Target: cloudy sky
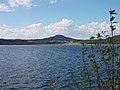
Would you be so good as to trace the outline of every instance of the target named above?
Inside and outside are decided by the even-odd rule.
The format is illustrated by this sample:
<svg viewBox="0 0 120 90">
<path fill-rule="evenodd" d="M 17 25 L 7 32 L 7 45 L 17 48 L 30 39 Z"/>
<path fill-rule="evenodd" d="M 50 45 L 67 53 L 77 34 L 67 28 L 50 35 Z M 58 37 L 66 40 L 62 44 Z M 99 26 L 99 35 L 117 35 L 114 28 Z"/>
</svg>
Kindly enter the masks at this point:
<svg viewBox="0 0 120 90">
<path fill-rule="evenodd" d="M 107 31 L 107 33 L 110 33 L 109 22 L 109 12 L 107 12 L 111 9 L 115 9 L 119 14 L 116 19 L 116 21 L 120 22 L 120 0 L 0 0 L 0 38 L 15 39 L 36 39 L 48 37 L 60 34 L 63 35 L 69 36 L 74 38 L 85 39 L 95 35 L 100 32 L 103 31 Z M 120 25 L 119 22 L 116 26 L 117 30 L 113 33 L 117 34 L 120 34 Z"/>
</svg>

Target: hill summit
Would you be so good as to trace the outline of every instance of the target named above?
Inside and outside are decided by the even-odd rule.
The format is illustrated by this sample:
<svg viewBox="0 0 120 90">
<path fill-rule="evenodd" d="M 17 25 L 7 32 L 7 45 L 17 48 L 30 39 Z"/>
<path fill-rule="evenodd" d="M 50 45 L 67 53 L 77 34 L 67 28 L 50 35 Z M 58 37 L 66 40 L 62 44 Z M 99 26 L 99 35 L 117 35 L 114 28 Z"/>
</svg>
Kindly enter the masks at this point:
<svg viewBox="0 0 120 90">
<path fill-rule="evenodd" d="M 53 40 L 66 41 L 70 41 L 77 40 L 75 39 L 61 35 L 55 35 L 55 36 L 47 38 L 44 39 L 47 40 Z"/>
</svg>

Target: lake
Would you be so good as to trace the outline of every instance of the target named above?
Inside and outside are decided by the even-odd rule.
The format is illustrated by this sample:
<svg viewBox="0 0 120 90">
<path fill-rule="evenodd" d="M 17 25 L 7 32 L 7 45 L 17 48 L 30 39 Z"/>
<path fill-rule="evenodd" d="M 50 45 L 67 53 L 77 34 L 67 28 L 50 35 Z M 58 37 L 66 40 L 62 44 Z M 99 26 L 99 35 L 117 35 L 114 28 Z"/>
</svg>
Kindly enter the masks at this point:
<svg viewBox="0 0 120 90">
<path fill-rule="evenodd" d="M 58 90 L 71 90 L 76 87 L 74 87 L 75 79 L 71 79 L 70 74 L 69 74 L 71 71 L 78 72 L 82 64 L 79 58 L 78 57 L 80 54 L 81 50 L 81 46 L 77 45 L 3 45 L 5 46 L 0 46 L 0 90 L 50 90 L 52 84 L 53 85 L 55 82 L 55 88 Z"/>
</svg>

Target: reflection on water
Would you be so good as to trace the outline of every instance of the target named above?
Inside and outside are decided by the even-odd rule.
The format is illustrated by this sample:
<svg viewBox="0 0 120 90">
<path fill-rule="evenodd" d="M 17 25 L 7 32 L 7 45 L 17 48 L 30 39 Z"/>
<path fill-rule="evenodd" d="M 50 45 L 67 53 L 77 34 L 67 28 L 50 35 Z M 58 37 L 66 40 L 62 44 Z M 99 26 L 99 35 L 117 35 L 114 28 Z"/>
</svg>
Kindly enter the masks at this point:
<svg viewBox="0 0 120 90">
<path fill-rule="evenodd" d="M 50 90 L 51 86 L 51 84 L 55 84 L 56 89 L 59 90 L 70 90 L 73 88 L 74 88 L 72 84 L 74 84 L 75 83 L 73 79 L 72 80 L 69 74 L 70 71 L 76 70 L 77 73 L 81 65 L 80 61 L 77 57 L 77 55 L 79 55 L 81 50 L 80 46 L 53 45 L 40 45 L 22 46 L 14 46 L 10 45 L 12 46 L 0 46 L 0 90 Z"/>
</svg>

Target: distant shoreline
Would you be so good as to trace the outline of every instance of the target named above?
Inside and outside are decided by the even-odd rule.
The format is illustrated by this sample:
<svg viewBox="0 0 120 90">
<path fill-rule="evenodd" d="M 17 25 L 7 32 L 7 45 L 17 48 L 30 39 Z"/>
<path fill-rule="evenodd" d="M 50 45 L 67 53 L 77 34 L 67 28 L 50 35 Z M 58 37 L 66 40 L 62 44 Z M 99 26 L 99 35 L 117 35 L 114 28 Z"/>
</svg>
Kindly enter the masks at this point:
<svg viewBox="0 0 120 90">
<path fill-rule="evenodd" d="M 0 45 L 45 45 L 43 44 L 47 45 L 51 44 L 49 45 L 53 44 L 54 46 L 54 44 L 59 45 L 79 45 L 84 43 L 87 44 L 96 44 L 100 42 L 102 43 L 100 44 L 107 44 L 111 43 L 111 39 L 110 38 L 98 40 L 98 39 L 91 40 L 87 39 L 88 40 L 84 40 L 80 39 L 82 40 L 75 39 L 61 35 L 57 35 L 52 37 L 41 39 L 33 39 L 29 40 L 17 39 L 0 39 Z M 120 35 L 116 35 L 118 36 L 114 36 L 114 43 L 116 44 L 120 44 Z"/>
<path fill-rule="evenodd" d="M 78 45 L 82 46 L 82 44 L 0 44 L 0 46 L 25 46 L 23 45 L 28 46 L 34 46 L 34 45 L 36 46 L 39 45 L 37 46 L 41 45 L 39 46 L 44 45 L 48 45 L 52 46 L 53 45 L 57 45 L 70 46 L 74 46 Z M 100 44 L 103 45 L 111 45 L 109 44 Z M 120 45 L 120 44 L 113 44 L 116 45 Z M 90 44 L 85 44 L 88 45 L 92 45 Z M 94 43 L 93 45 L 95 45 Z"/>
</svg>

